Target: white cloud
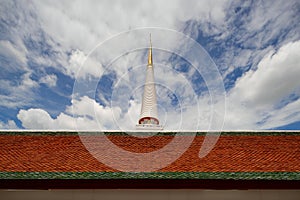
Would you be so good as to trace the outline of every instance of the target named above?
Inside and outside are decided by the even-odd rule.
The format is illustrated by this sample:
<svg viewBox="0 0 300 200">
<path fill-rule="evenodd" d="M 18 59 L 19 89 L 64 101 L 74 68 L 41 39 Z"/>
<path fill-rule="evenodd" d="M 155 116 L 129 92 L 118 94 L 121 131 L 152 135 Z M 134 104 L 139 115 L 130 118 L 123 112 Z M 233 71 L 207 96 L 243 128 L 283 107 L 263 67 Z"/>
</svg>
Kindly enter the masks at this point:
<svg viewBox="0 0 300 200">
<path fill-rule="evenodd" d="M 22 122 L 22 126 L 27 129 L 53 129 L 54 127 L 54 121 L 49 114 L 45 111 L 41 109 L 30 109 L 28 110 L 20 110 L 17 116 L 20 121 Z"/>
<path fill-rule="evenodd" d="M 5 94 L 0 94 L 1 101 L 0 102 L 0 106 L 2 106 L 10 108 L 14 108 L 26 105 L 30 105 L 34 100 L 35 94 L 33 90 L 34 89 L 38 87 L 38 83 L 30 78 L 31 74 L 32 73 L 28 72 L 23 75 L 22 76 L 19 84 L 15 85 L 10 81 L 8 80 L 0 80 L 0 84 L 4 93 Z"/>
<path fill-rule="evenodd" d="M 0 105 L 9 108 L 17 109 L 23 106 L 31 106 L 34 101 L 36 100 L 37 94 L 35 90 L 39 87 L 38 82 L 32 79 L 33 71 L 43 71 L 43 67 L 42 64 L 49 64 L 46 66 L 56 66 L 55 59 L 51 56 L 53 52 L 59 52 L 51 42 L 51 39 L 45 35 L 41 29 L 40 29 L 36 14 L 35 14 L 31 3 L 26 2 L 0 1 L 1 23 L 1 39 L 0 44 L 1 66 L 1 71 L 4 78 L 0 80 L 0 99 L 1 97 Z M 35 67 L 29 66 L 28 63 L 38 64 Z M 42 82 L 49 81 L 50 79 L 41 78 Z M 38 65 L 38 69 L 34 68 Z M 59 70 L 63 69 L 61 66 Z M 62 58 L 59 55 L 58 58 Z M 52 79 L 52 84 L 54 83 Z"/>
<path fill-rule="evenodd" d="M 121 109 L 117 107 L 112 108 L 108 107 L 104 107 L 98 104 L 93 100 L 85 96 L 79 100 L 74 100 L 72 105 L 67 108 L 65 112 L 60 113 L 56 118 L 52 118 L 44 109 L 36 109 L 20 110 L 17 116 L 21 122 L 23 127 L 27 129 L 41 129 L 39 130 L 47 129 L 76 130 L 135 130 L 135 125 L 137 124 L 141 106 L 141 104 L 130 99 L 128 111 L 123 115 L 121 115 Z M 196 108 L 192 105 L 184 111 L 179 111 L 172 110 L 167 113 L 161 112 L 165 115 L 160 117 L 161 124 L 165 126 L 165 130 L 197 130 L 196 128 L 201 128 L 201 130 L 209 130 L 210 114 L 210 107 L 204 99 L 199 107 L 199 114 Z"/>
<path fill-rule="evenodd" d="M 27 58 L 26 59 L 27 50 L 23 44 L 23 43 L 19 46 L 17 46 L 11 43 L 10 41 L 6 40 L 0 40 L 0 55 L 4 56 L 10 59 L 10 60 L 17 61 L 18 65 L 20 66 L 17 66 L 21 68 L 25 66 L 26 66 Z"/>
<path fill-rule="evenodd" d="M 95 59 L 91 56 L 88 57 L 85 53 L 77 49 L 78 50 L 73 50 L 69 59 L 69 64 L 66 70 L 69 75 L 78 78 L 86 78 L 90 76 L 98 77 L 96 76 L 103 73 L 103 68 L 101 64 Z"/>
<path fill-rule="evenodd" d="M 277 53 L 271 52 L 266 56 L 265 56 L 258 65 L 257 70 L 255 71 L 250 70 L 241 78 L 236 82 L 235 93 L 240 97 L 241 101 L 245 101 L 251 105 L 260 106 L 272 106 L 274 105 L 300 87 L 300 81 L 299 77 L 300 71 L 300 41 L 291 43 L 285 45 L 279 49 Z"/>
<path fill-rule="evenodd" d="M 72 115 L 77 116 L 84 117 L 92 119 L 96 122 L 98 120 L 101 125 L 100 127 L 111 127 L 114 121 L 114 117 L 117 121 L 119 118 L 121 113 L 121 109 L 116 107 L 117 108 L 104 107 L 96 102 L 92 99 L 86 96 L 83 96 L 85 97 L 81 97 L 79 100 L 73 99 L 72 102 L 72 106 L 67 107 L 66 112 Z"/>
<path fill-rule="evenodd" d="M 117 33 L 139 27 L 159 27 L 176 29 L 180 28 L 180 23 L 184 22 L 190 19 L 208 19 L 221 24 L 225 17 L 224 6 L 228 1 L 192 1 L 180 0 L 162 1 L 158 0 L 154 1 L 120 0 L 112 2 L 106 0 L 96 1 L 78 1 L 59 1 L 55 2 L 51 1 L 33 1 L 43 29 L 66 49 L 80 49 L 86 53 L 92 49 L 95 45 L 104 40 Z"/>
<path fill-rule="evenodd" d="M 7 123 L 5 123 L 1 121 L 0 122 L 0 130 L 3 129 L 18 129 L 18 128 L 16 124 L 13 120 L 8 120 Z"/>
<path fill-rule="evenodd" d="M 19 86 L 20 89 L 24 91 L 26 91 L 30 88 L 37 87 L 38 85 L 38 83 L 30 78 L 31 74 L 32 73 L 27 72 L 29 73 L 25 73 L 22 77 L 22 81 L 20 85 Z"/>
<path fill-rule="evenodd" d="M 17 116 L 20 121 L 22 122 L 22 126 L 27 129 L 50 129 L 83 130 L 93 130 L 110 129 L 116 127 L 115 123 L 119 120 L 120 114 L 120 109 L 116 108 L 112 109 L 108 107 L 104 107 L 100 105 L 93 100 L 88 97 L 84 96 L 78 100 L 73 100 L 72 105 L 66 108 L 65 112 L 60 113 L 56 118 L 52 118 L 45 110 L 41 109 L 36 109 L 20 110 Z M 114 120 L 113 115 L 115 118 Z"/>
<path fill-rule="evenodd" d="M 49 86 L 49 87 L 53 87 L 56 86 L 57 80 L 57 76 L 54 74 L 49 74 L 51 75 L 47 75 L 43 77 L 39 80 L 39 83 L 43 83 Z"/>
<path fill-rule="evenodd" d="M 270 114 L 271 117 L 268 119 L 267 123 L 263 125 L 263 128 L 271 128 L 283 126 L 287 124 L 288 124 L 299 121 L 300 119 L 300 111 L 299 113 L 300 107 L 300 99 L 290 103 L 284 107 L 278 110 L 271 111 Z"/>
<path fill-rule="evenodd" d="M 299 35 L 300 29 L 297 9 L 300 5 L 298 1 L 293 0 L 283 3 L 279 0 L 276 1 L 232 1 L 226 5 L 225 9 L 226 17 L 221 26 L 209 21 L 194 23 L 188 26 L 186 33 L 192 32 L 193 38 L 197 38 L 198 32 L 203 31 L 204 35 L 213 37 L 213 42 L 206 44 L 207 49 L 215 51 L 221 51 L 215 61 L 220 66 L 218 66 L 225 75 L 229 66 L 242 67 L 248 68 L 249 66 L 255 69 L 262 58 L 271 50 L 276 50 L 285 44 L 299 40 Z"/>
<path fill-rule="evenodd" d="M 276 53 L 272 52 L 265 56 L 258 65 L 257 70 L 253 71 L 254 70 L 249 71 L 245 74 L 237 81 L 235 86 L 228 95 L 227 102 L 227 108 L 225 129 L 248 129 L 271 128 L 294 122 L 300 120 L 299 113 L 296 111 L 300 109 L 299 104 L 299 100 L 290 102 L 286 105 L 280 108 L 276 108 L 279 103 L 290 95 L 294 93 L 299 97 L 300 85 L 299 77 L 300 71 L 300 41 L 289 43 L 280 48 Z"/>
<path fill-rule="evenodd" d="M 121 117 L 115 116 L 115 113 L 114 116 L 114 121 L 116 125 L 116 129 L 123 130 L 134 130 L 139 118 L 140 108 L 141 110 L 141 105 L 140 103 L 133 100 L 129 100 L 128 111 Z"/>
</svg>

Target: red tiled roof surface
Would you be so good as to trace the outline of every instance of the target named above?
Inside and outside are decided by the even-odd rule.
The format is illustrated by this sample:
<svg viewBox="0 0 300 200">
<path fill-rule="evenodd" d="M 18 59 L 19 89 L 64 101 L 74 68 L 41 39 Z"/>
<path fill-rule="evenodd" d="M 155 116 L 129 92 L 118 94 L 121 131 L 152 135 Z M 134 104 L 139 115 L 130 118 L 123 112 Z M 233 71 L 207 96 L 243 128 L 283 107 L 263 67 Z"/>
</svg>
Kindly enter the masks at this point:
<svg viewBox="0 0 300 200">
<path fill-rule="evenodd" d="M 162 172 L 257 172 L 300 172 L 300 135 L 239 135 L 222 135 L 213 149 L 207 156 L 201 159 L 198 156 L 199 150 L 203 142 L 204 136 L 196 136 L 192 144 L 186 152 L 178 159 L 170 165 L 160 170 Z M 0 134 L 0 172 L 75 172 L 109 172 L 117 171 L 101 163 L 91 155 L 82 143 L 78 135 L 42 135 Z M 131 136 L 117 135 L 110 135 L 109 138 L 112 142 L 124 149 L 134 152 L 148 152 L 158 149 L 162 147 L 172 140 L 173 136 L 155 136 L 148 138 L 136 138 Z"/>
</svg>

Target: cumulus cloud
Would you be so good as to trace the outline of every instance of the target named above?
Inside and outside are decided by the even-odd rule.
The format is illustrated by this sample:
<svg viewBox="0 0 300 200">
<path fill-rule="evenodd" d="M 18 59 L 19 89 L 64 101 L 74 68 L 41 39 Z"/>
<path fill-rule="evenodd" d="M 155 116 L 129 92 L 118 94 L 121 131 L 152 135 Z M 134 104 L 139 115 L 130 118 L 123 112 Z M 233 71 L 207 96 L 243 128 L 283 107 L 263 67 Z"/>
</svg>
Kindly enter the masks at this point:
<svg viewBox="0 0 300 200">
<path fill-rule="evenodd" d="M 72 106 L 67 107 L 66 112 L 71 114 L 74 116 L 80 116 L 92 119 L 99 122 L 102 125 L 99 127 L 110 127 L 114 120 L 114 117 L 117 121 L 119 118 L 121 113 L 121 109 L 117 107 L 115 108 L 105 107 L 101 105 L 100 105 L 94 100 L 86 96 L 83 97 L 79 100 L 73 99 L 72 102 Z"/>
<path fill-rule="evenodd" d="M 12 120 L 8 120 L 7 123 L 5 123 L 1 121 L 0 122 L 0 130 L 3 129 L 19 129 L 15 122 Z"/>
<path fill-rule="evenodd" d="M 74 130 L 90 130 L 109 129 L 115 126 L 113 115 L 114 114 L 116 120 L 118 120 L 120 113 L 120 109 L 116 108 L 112 109 L 107 107 L 105 108 L 97 103 L 92 99 L 88 97 L 84 96 L 78 100 L 73 100 L 72 105 L 67 107 L 65 111 L 59 114 L 56 118 L 52 118 L 48 112 L 42 109 L 33 109 L 33 108 L 26 110 L 21 109 L 17 115 L 18 119 L 22 122 L 22 126 L 27 129 L 51 129 Z"/>
<path fill-rule="evenodd" d="M 20 121 L 22 122 L 22 126 L 25 128 L 30 129 L 53 129 L 54 127 L 53 122 L 54 124 L 54 121 L 49 114 L 45 111 L 41 109 L 31 109 L 27 110 L 20 110 L 17 116 Z"/>
<path fill-rule="evenodd" d="M 94 76 L 94 77 L 98 75 L 103 73 L 103 68 L 101 63 L 91 56 L 88 57 L 84 52 L 77 49 L 71 52 L 71 55 L 69 59 L 69 64 L 67 68 L 67 73 L 71 76 L 78 78 L 82 78 L 84 79 L 88 77 Z M 84 64 L 84 69 L 83 67 Z"/>
<path fill-rule="evenodd" d="M 235 91 L 243 100 L 248 102 L 252 106 L 254 103 L 256 107 L 260 105 L 263 106 L 270 105 L 272 106 L 293 92 L 300 87 L 300 81 L 299 77 L 300 71 L 300 41 L 295 42 L 287 44 L 282 47 L 276 52 L 271 52 L 261 60 L 261 61 L 258 65 L 257 70 L 248 72 L 240 79 L 236 83 Z"/>
<path fill-rule="evenodd" d="M 300 82 L 298 76 L 300 73 L 300 41 L 289 43 L 280 48 L 277 52 L 272 51 L 262 59 L 258 65 L 257 70 L 251 70 L 244 74 L 236 83 L 235 87 L 230 92 L 227 99 L 227 104 L 226 123 L 229 128 L 243 128 L 243 127 L 251 129 L 262 128 L 270 128 L 294 122 L 300 120 L 299 116 L 295 110 L 299 110 L 299 100 L 287 102 L 287 105 L 280 105 L 283 99 L 287 98 L 291 95 L 300 96 Z"/>
<path fill-rule="evenodd" d="M 21 109 L 16 117 L 21 121 L 23 128 L 30 129 L 46 130 L 50 129 L 71 130 L 135 130 L 135 126 L 137 123 L 141 107 L 141 104 L 130 99 L 128 111 L 122 115 L 121 113 L 121 109 L 117 107 L 103 107 L 88 97 L 84 96 L 79 100 L 73 100 L 72 105 L 66 108 L 65 112 L 60 113 L 56 118 L 52 118 L 48 112 L 42 109 L 33 109 L 33 108 L 26 110 Z M 209 130 L 211 109 L 210 107 L 204 99 L 202 99 L 198 110 L 193 104 L 189 109 L 179 111 L 172 110 L 164 113 L 164 107 L 160 107 L 160 123 L 164 126 L 165 130 L 199 130 L 196 128 L 201 128 L 201 130 Z M 201 110 L 199 113 L 196 111 Z"/>
</svg>

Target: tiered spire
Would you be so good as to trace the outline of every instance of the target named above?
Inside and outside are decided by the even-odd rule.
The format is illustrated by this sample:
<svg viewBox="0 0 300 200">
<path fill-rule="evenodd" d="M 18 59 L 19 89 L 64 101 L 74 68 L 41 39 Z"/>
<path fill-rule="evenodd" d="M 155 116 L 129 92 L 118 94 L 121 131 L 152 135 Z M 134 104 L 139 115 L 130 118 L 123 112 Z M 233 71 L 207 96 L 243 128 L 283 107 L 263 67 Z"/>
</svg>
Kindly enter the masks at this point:
<svg viewBox="0 0 300 200">
<path fill-rule="evenodd" d="M 137 129 L 162 129 L 162 126 L 160 125 L 159 124 L 157 108 L 157 104 L 156 91 L 154 79 L 153 61 L 152 54 L 152 50 L 151 33 L 150 35 L 150 45 L 148 55 L 148 63 L 146 71 L 146 81 L 145 81 L 143 97 L 141 112 L 139 121 L 138 122 Z"/>
</svg>

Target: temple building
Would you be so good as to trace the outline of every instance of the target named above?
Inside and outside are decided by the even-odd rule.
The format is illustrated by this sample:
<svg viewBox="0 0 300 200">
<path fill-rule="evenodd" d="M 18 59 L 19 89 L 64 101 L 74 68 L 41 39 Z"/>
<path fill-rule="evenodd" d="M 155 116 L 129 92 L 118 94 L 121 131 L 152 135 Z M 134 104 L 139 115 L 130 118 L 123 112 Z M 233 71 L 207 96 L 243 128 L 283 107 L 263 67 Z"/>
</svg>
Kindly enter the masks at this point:
<svg viewBox="0 0 300 200">
<path fill-rule="evenodd" d="M 146 72 L 146 78 L 144 88 L 140 117 L 137 126 L 136 124 L 136 129 L 143 130 L 162 130 L 163 126 L 159 124 L 158 114 L 157 107 L 157 98 L 155 85 L 154 72 L 153 66 L 152 49 L 151 34 L 150 37 L 150 45 L 148 55 L 148 62 Z"/>
</svg>

